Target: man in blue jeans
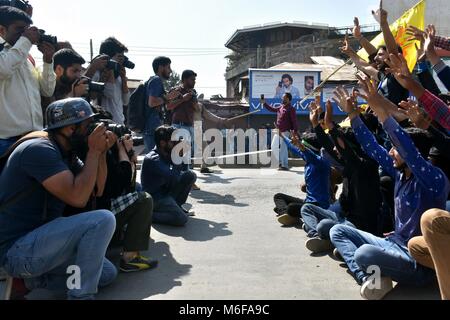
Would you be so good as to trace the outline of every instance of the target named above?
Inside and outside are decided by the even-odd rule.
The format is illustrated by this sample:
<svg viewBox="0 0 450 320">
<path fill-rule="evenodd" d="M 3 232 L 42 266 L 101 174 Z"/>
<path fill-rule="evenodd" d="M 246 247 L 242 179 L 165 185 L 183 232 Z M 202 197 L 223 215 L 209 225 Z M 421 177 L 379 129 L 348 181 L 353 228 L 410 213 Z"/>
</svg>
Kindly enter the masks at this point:
<svg viewBox="0 0 450 320">
<path fill-rule="evenodd" d="M 155 147 L 155 130 L 162 125 L 170 123 L 169 114 L 166 105 L 168 102 L 165 91 L 163 81 L 167 81 L 169 79 L 172 72 L 171 65 L 171 60 L 167 57 L 156 57 L 153 62 L 153 69 L 156 75 L 150 78 L 147 88 L 148 106 L 145 111 L 146 124 L 144 131 L 144 140 L 147 153 L 152 151 Z"/>
<path fill-rule="evenodd" d="M 186 202 L 193 185 L 195 184 L 197 177 L 193 171 L 182 171 L 182 165 L 175 165 L 172 156 L 172 152 L 179 142 L 172 141 L 172 137 L 176 129 L 168 126 L 162 126 L 156 130 L 155 134 L 156 148 L 145 157 L 142 168 L 141 178 L 143 189 L 153 197 L 154 203 L 153 223 L 181 227 L 185 225 L 188 221 L 188 215 L 182 207 Z"/>
<path fill-rule="evenodd" d="M 103 210 L 85 213 L 68 218 L 62 217 L 65 204 L 83 209 L 96 188 L 96 196 L 101 196 L 104 190 L 107 172 L 106 161 L 106 152 L 110 147 L 111 132 L 106 131 L 104 125 L 98 125 L 88 137 L 88 132 L 94 116 L 89 103 L 82 99 L 66 99 L 54 103 L 47 108 L 47 132 L 35 133 L 33 137 L 28 137 L 11 154 L 0 178 L 0 266 L 11 276 L 17 279 L 13 292 L 18 299 L 27 294 L 29 290 L 40 288 L 52 290 L 66 290 L 69 299 L 93 299 L 99 287 L 108 285 L 116 278 L 117 270 L 105 257 L 106 251 L 115 230 L 115 218 L 110 211 Z M 87 143 L 88 150 L 84 165 L 76 156 L 79 149 L 85 149 Z M 68 276 L 73 276 L 80 281 L 70 282 Z"/>
<path fill-rule="evenodd" d="M 395 110 L 395 105 L 379 94 L 375 85 L 371 83 L 369 79 L 360 78 L 360 82 L 367 95 L 364 98 L 376 114 L 390 137 L 394 147 L 389 152 L 381 146 L 359 117 L 359 111 L 349 98 L 343 106 L 344 111 L 348 113 L 357 139 L 368 155 L 378 162 L 383 169 L 395 180 L 395 232 L 387 238 L 380 238 L 368 233 L 360 231 L 350 226 L 340 225 L 333 227 L 330 234 L 333 243 L 345 261 L 358 283 L 362 285 L 361 292 L 362 297 L 370 300 L 381 299 L 393 289 L 392 280 L 401 283 L 413 285 L 424 285 L 434 277 L 433 271 L 419 265 L 410 254 L 407 247 L 408 242 L 414 237 L 421 235 L 420 222 L 422 215 L 428 210 L 434 208 L 444 209 L 450 189 L 450 183 L 443 172 L 424 159 L 428 155 L 431 145 L 423 131 L 416 129 L 410 130 L 410 134 L 404 131 L 390 114 L 389 109 Z M 376 269 L 380 270 L 382 278 L 374 283 L 370 276 L 371 272 Z"/>
</svg>

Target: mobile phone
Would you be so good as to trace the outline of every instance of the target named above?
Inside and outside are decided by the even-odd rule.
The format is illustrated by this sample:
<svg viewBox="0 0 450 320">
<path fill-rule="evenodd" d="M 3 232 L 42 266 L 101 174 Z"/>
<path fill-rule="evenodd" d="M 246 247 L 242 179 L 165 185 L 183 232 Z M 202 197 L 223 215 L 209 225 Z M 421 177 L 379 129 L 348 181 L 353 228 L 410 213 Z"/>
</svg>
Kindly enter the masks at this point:
<svg viewBox="0 0 450 320">
<path fill-rule="evenodd" d="M 279 83 L 279 88 L 282 88 L 283 87 L 283 83 L 281 80 Z"/>
<path fill-rule="evenodd" d="M 265 95 L 263 93 L 261 96 L 261 100 L 265 100 Z"/>
</svg>

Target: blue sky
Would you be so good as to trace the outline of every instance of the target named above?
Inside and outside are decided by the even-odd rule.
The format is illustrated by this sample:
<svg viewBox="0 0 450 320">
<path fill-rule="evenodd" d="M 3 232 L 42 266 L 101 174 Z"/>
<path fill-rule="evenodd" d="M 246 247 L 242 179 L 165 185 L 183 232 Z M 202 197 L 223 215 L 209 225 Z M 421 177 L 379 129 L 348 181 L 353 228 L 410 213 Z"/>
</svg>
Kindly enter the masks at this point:
<svg viewBox="0 0 450 320">
<path fill-rule="evenodd" d="M 375 22 L 371 16 L 370 10 L 377 7 L 379 0 L 298 0 L 294 1 L 242 0 L 195 0 L 191 1 L 173 0 L 162 1 L 146 0 L 111 1 L 105 0 L 29 0 L 34 7 L 34 21 L 37 26 L 56 36 L 60 39 L 70 41 L 76 50 L 89 59 L 89 39 L 93 39 L 96 54 L 101 40 L 113 34 L 130 48 L 129 58 L 137 64 L 136 69 L 129 73 L 130 78 L 144 79 L 151 75 L 151 62 L 156 55 L 169 55 L 173 60 L 172 68 L 179 73 L 186 69 L 194 69 L 198 74 L 198 90 L 207 96 L 218 93 L 225 95 L 225 84 L 224 75 L 226 64 L 224 57 L 228 54 L 224 44 L 237 29 L 248 26 L 273 22 L 285 22 L 302 21 L 326 23 L 332 26 L 344 26 L 353 24 L 353 16 L 359 16 L 362 24 L 370 24 Z"/>
</svg>

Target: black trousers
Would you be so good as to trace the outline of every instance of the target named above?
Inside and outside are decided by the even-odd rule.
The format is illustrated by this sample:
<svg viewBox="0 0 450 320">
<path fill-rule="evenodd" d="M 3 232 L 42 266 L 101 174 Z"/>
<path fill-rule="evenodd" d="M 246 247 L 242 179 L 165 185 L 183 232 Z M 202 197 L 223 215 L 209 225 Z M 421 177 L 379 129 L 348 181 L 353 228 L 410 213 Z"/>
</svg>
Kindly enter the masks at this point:
<svg viewBox="0 0 450 320">
<path fill-rule="evenodd" d="M 117 245 L 120 243 L 123 247 L 125 252 L 148 251 L 149 247 L 149 243 L 152 222 L 153 208 L 153 199 L 148 193 L 139 193 L 139 200 L 122 212 L 116 215 L 116 233 L 113 239 L 113 243 Z"/>
<path fill-rule="evenodd" d="M 280 193 L 275 195 L 274 199 L 275 205 L 276 206 L 274 210 L 277 214 L 278 215 L 283 215 L 287 214 L 291 216 L 296 218 L 301 217 L 301 208 L 302 208 L 304 204 L 304 200 L 298 198 L 283 194 Z"/>
</svg>

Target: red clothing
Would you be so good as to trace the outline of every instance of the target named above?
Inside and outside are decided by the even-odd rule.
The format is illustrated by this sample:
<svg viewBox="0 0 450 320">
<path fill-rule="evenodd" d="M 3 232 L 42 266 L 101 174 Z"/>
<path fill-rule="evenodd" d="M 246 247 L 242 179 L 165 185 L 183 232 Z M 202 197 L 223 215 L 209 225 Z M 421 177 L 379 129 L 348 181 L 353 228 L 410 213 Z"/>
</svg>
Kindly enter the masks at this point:
<svg viewBox="0 0 450 320">
<path fill-rule="evenodd" d="M 282 132 L 289 132 L 293 131 L 298 132 L 299 128 L 296 110 L 291 104 L 286 105 L 282 105 L 278 108 L 274 108 L 266 103 L 264 106 L 269 112 L 277 113 L 277 128 Z"/>
<path fill-rule="evenodd" d="M 426 111 L 431 117 L 433 119 L 437 122 L 443 127 L 448 130 L 450 130 L 450 108 L 447 104 L 427 90 L 426 90 L 422 97 L 420 97 L 419 101 L 423 106 Z"/>
</svg>

